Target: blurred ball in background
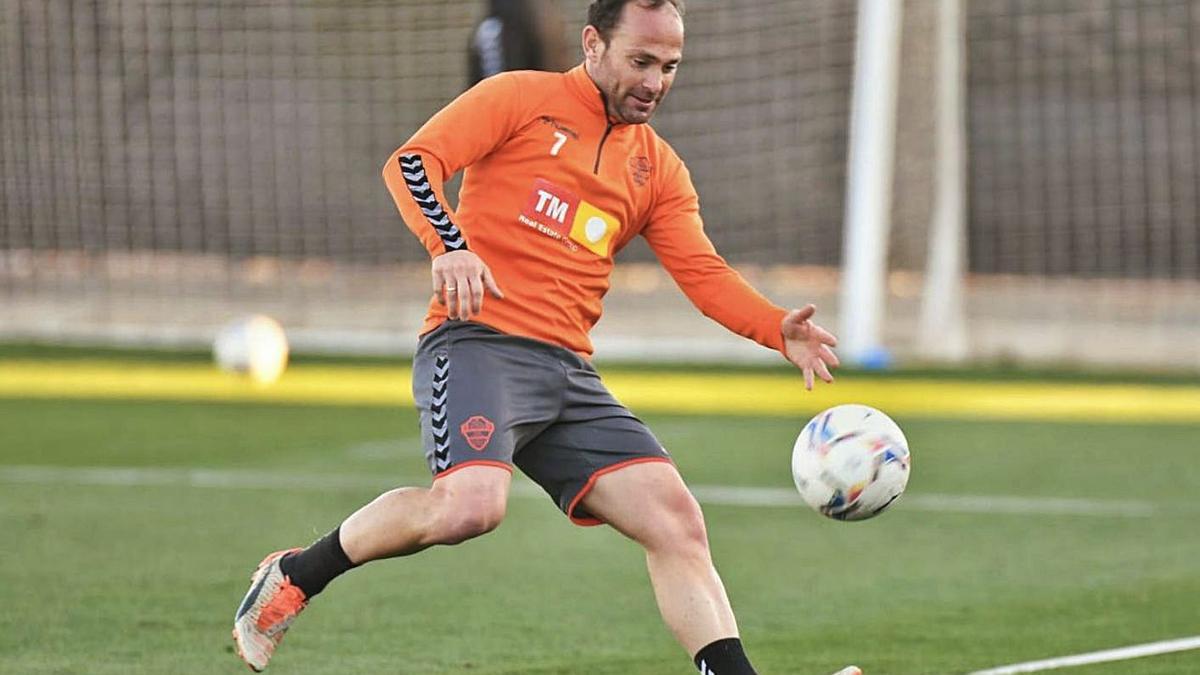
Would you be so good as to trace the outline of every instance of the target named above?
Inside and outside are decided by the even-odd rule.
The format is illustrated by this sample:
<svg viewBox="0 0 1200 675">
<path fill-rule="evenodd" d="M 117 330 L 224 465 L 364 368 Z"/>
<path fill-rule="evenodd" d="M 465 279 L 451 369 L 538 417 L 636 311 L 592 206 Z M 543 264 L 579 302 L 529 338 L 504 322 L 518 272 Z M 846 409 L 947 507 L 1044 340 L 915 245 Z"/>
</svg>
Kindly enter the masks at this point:
<svg viewBox="0 0 1200 675">
<path fill-rule="evenodd" d="M 215 363 L 223 370 L 248 376 L 259 385 L 271 384 L 281 376 L 288 362 L 289 348 L 286 336 L 282 327 L 275 319 L 264 315 L 253 315 L 235 320 L 222 327 L 215 339 L 213 347 Z"/>
</svg>

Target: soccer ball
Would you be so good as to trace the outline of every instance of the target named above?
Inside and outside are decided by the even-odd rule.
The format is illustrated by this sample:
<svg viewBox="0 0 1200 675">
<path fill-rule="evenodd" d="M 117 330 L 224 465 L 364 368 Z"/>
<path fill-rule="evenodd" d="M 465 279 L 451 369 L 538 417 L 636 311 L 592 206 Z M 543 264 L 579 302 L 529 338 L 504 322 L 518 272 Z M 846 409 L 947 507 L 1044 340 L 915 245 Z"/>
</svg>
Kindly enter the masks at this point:
<svg viewBox="0 0 1200 675">
<path fill-rule="evenodd" d="M 908 481 L 911 462 L 907 441 L 899 426 L 883 412 L 865 405 L 847 404 L 833 407 L 820 413 L 805 426 L 795 442 L 792 457 L 792 471 L 795 484 L 804 501 L 821 514 L 836 520 L 864 520 L 879 514 L 894 502 L 904 491 Z"/>
<path fill-rule="evenodd" d="M 278 322 L 267 316 L 255 315 L 236 320 L 224 326 L 217 335 L 213 345 L 214 359 L 222 370 L 246 375 L 260 385 L 270 384 L 280 377 L 287 365 L 289 349 L 285 333 Z"/>
</svg>

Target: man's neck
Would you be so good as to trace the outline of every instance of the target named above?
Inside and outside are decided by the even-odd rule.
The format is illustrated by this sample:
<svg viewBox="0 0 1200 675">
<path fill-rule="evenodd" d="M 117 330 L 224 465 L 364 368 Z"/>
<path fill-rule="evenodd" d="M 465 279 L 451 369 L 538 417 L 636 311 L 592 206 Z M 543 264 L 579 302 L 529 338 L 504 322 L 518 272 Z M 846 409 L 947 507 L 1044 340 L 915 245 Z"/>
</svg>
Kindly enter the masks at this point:
<svg viewBox="0 0 1200 675">
<path fill-rule="evenodd" d="M 609 122 L 613 124 L 621 124 L 622 120 L 610 109 L 608 98 L 603 89 L 593 75 L 590 64 L 586 59 L 583 64 L 584 70 L 591 82 L 595 86 L 604 108 L 606 117 Z"/>
</svg>

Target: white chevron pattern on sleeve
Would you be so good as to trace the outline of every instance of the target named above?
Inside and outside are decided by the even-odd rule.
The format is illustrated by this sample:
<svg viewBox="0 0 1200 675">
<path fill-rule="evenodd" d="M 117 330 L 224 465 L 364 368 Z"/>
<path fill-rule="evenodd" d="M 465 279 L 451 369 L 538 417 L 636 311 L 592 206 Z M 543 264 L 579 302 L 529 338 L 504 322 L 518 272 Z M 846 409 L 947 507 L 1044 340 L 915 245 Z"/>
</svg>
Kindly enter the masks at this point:
<svg viewBox="0 0 1200 675">
<path fill-rule="evenodd" d="M 448 215 L 439 203 L 428 180 L 421 156 L 417 154 L 400 155 L 398 161 L 408 190 L 419 208 L 441 239 L 447 252 L 467 249 L 467 244 L 458 227 L 449 219 Z"/>
</svg>

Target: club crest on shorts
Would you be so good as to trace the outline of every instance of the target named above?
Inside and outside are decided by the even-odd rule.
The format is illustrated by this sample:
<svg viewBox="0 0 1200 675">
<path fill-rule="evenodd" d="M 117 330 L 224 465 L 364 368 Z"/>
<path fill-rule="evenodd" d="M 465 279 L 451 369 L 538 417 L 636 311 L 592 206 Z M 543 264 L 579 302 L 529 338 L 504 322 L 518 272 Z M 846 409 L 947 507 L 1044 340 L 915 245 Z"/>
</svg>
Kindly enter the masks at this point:
<svg viewBox="0 0 1200 675">
<path fill-rule="evenodd" d="M 490 441 L 495 429 L 494 423 L 484 416 L 476 415 L 467 419 L 460 427 L 460 431 L 472 449 L 479 451 L 483 451 Z"/>
</svg>

